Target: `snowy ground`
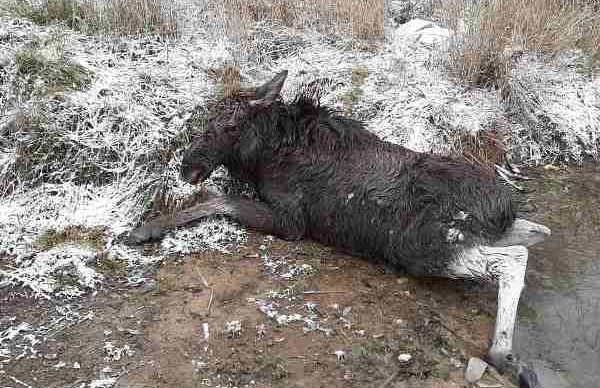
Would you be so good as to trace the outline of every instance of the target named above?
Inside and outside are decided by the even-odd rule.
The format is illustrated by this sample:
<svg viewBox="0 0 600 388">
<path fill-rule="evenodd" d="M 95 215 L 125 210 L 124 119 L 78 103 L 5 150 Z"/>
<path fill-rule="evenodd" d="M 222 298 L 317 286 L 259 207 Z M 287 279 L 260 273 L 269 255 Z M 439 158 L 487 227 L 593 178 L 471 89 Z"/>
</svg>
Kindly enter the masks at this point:
<svg viewBox="0 0 600 388">
<path fill-rule="evenodd" d="M 186 122 L 196 106 L 206 107 L 217 86 L 210 70 L 234 64 L 240 67 L 243 82 L 257 85 L 285 68 L 290 72 L 282 96 L 290 100 L 303 83 L 325 78 L 323 104 L 343 108 L 343 99 L 356 87 L 351 80 L 353 70 L 367 68 L 367 75 L 354 100 L 353 115 L 365 121 L 367 127 L 385 139 L 421 151 L 448 153 L 448 137 L 491 129 L 500 121 L 510 122 L 506 143 L 513 160 L 529 163 L 579 161 L 588 156 L 597 157 L 600 143 L 600 80 L 575 72 L 576 56 L 566 55 L 550 65 L 530 53 L 522 57 L 513 75 L 518 92 L 507 108 L 493 91 L 466 88 L 448 79 L 444 71 L 444 44 L 451 32 L 427 22 L 414 21 L 397 28 L 388 27 L 385 42 L 373 50 L 359 50 L 316 34 L 284 31 L 263 33 L 260 47 L 271 47 L 271 53 L 244 52 L 240 47 L 199 26 L 192 28 L 192 22 L 177 41 L 166 41 L 156 37 L 126 38 L 86 36 L 58 27 L 40 27 L 28 21 L 3 16 L 0 20 L 0 181 L 4 187 L 0 187 L 0 287 L 8 287 L 30 296 L 55 300 L 74 299 L 102 287 L 104 277 L 94 270 L 94 264 L 103 254 L 125 262 L 131 273 L 130 282 L 144 282 L 144 265 L 159 262 L 169 255 L 183 255 L 206 249 L 223 251 L 235 248 L 246 236 L 242 228 L 229 222 L 209 220 L 193 228 L 174 232 L 164 239 L 159 250 L 148 255 L 120 244 L 117 237 L 140 222 L 142 216 L 157 198 L 167 198 L 174 207 L 198 191 L 178 179 L 178 166 L 187 134 Z M 14 86 L 23 81 L 17 73 L 16 54 L 22 50 L 31 50 L 48 59 L 66 58 L 91 72 L 92 82 L 85 90 L 48 93 L 48 86 L 38 79 L 30 96 L 23 98 Z M 98 250 L 71 241 L 43 251 L 35 244 L 42 233 L 50 229 L 59 231 L 69 226 L 103 227 L 105 248 Z M 23 340 L 30 329 L 28 322 L 4 322 L 0 329 L 0 363 L 16 358 L 10 343 Z M 18 156 L 24 146 L 51 156 L 35 154 L 36 166 L 22 181 Z M 38 134 L 19 124 L 22 116 L 40 118 L 45 132 Z M 225 171 L 219 171 L 208 185 L 215 190 L 225 190 L 229 184 Z M 66 272 L 74 281 L 60 283 Z"/>
</svg>

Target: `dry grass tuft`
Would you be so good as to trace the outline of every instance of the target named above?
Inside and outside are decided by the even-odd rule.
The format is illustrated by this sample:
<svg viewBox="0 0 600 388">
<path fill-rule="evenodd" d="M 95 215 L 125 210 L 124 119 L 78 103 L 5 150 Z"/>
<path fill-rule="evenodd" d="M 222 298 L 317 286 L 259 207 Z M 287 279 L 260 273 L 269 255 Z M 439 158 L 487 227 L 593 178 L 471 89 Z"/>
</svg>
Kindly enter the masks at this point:
<svg viewBox="0 0 600 388">
<path fill-rule="evenodd" d="M 384 34 L 384 2 L 381 0 L 337 0 L 333 2 L 336 11 L 334 24 L 336 27 L 351 26 L 350 35 L 355 38 L 368 40 L 381 39 Z"/>
<path fill-rule="evenodd" d="M 578 48 L 583 50 L 593 63 L 589 63 L 589 68 L 599 67 L 600 37 L 600 7 L 592 1 L 587 2 L 564 0 L 479 0 L 466 2 L 462 0 L 445 0 L 437 2 L 435 12 L 448 26 L 457 32 L 451 44 L 449 55 L 449 68 L 451 75 L 461 80 L 478 85 L 502 88 L 516 56 L 524 49 L 538 51 L 546 54 L 551 58 L 561 51 Z"/>
<path fill-rule="evenodd" d="M 103 1 L 89 0 L 46 0 L 40 4 L 35 4 L 28 0 L 14 0 L 11 7 L 14 13 L 19 16 L 28 18 L 41 25 L 45 25 L 56 22 L 62 22 L 74 29 L 89 33 L 105 33 L 112 34 L 131 35 L 151 33 L 163 36 L 177 36 L 179 31 L 177 19 L 177 13 L 174 6 L 174 0 L 107 0 Z"/>
<path fill-rule="evenodd" d="M 273 20 L 277 20 L 282 24 L 289 27 L 293 26 L 297 16 L 298 11 L 294 1 L 290 0 L 274 0 L 272 4 L 271 11 L 271 16 Z"/>
<path fill-rule="evenodd" d="M 92 79 L 92 74 L 82 66 L 71 62 L 63 57 L 55 60 L 50 60 L 44 57 L 36 50 L 23 50 L 16 53 L 17 75 L 15 85 L 17 93 L 20 98 L 28 99 L 34 94 L 51 94 L 60 92 L 71 89 L 82 90 L 88 87 Z"/>
<path fill-rule="evenodd" d="M 344 105 L 344 110 L 347 114 L 351 115 L 353 111 L 355 103 L 357 102 L 359 98 L 362 93 L 362 86 L 369 74 L 368 68 L 363 66 L 359 66 L 352 69 L 351 74 L 351 86 L 349 90 L 341 97 Z"/>
<path fill-rule="evenodd" d="M 502 163 L 505 159 L 506 150 L 501 138 L 506 135 L 496 129 L 478 131 L 475 133 L 469 133 L 463 131 L 455 133 L 449 137 L 448 142 L 451 157 L 462 158 L 473 164 L 479 165 L 489 172 L 493 174 L 495 170 L 495 164 Z"/>
<path fill-rule="evenodd" d="M 347 36 L 360 40 L 382 40 L 384 32 L 384 0 L 305 0 L 301 1 L 283 0 L 260 0 L 253 2 L 248 2 L 244 0 L 211 0 L 208 7 L 221 22 L 226 32 L 240 36 L 242 40 L 252 33 L 253 27 L 256 23 L 267 21 L 275 25 L 297 28 L 316 28 L 319 32 Z"/>
<path fill-rule="evenodd" d="M 108 15 L 106 23 L 110 31 L 125 35 L 130 35 L 142 33 L 155 33 L 164 36 L 176 36 L 178 32 L 177 16 L 172 1 L 160 0 L 108 0 L 105 12 Z"/>
<path fill-rule="evenodd" d="M 105 244 L 104 237 L 104 228 L 99 227 L 89 228 L 78 226 L 66 226 L 63 230 L 59 231 L 52 229 L 45 230 L 37 239 L 34 244 L 37 249 L 48 250 L 58 245 L 68 242 L 76 242 L 97 250 L 102 250 Z"/>
<path fill-rule="evenodd" d="M 241 81 L 240 68 L 234 65 L 226 65 L 221 67 L 209 69 L 209 73 L 216 82 L 218 89 L 216 95 L 218 99 L 237 95 L 241 89 Z"/>
<path fill-rule="evenodd" d="M 221 69 L 221 73 L 219 83 L 223 88 L 223 96 L 231 96 L 237 94 L 240 90 L 241 86 L 240 69 L 236 66 L 226 66 Z"/>
</svg>

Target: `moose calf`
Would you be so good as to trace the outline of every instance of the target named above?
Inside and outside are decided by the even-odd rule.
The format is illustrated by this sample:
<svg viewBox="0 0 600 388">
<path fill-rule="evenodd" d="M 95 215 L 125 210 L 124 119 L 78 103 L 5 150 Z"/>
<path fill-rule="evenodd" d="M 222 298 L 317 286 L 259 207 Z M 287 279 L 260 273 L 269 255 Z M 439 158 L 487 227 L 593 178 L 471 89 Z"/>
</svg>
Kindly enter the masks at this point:
<svg viewBox="0 0 600 388">
<path fill-rule="evenodd" d="M 243 91 L 223 99 L 214 108 L 206 129 L 195 138 L 185 153 L 181 168 L 181 177 L 192 185 L 205 180 L 217 166 L 224 165 L 234 177 L 251 184 L 256 188 L 260 201 L 230 196 L 218 196 L 168 217 L 160 217 L 132 231 L 129 238 L 134 243 L 160 238 L 166 230 L 214 215 L 226 215 L 245 226 L 286 239 L 310 238 L 358 255 L 381 258 L 409 274 L 477 279 L 496 283 L 499 287 L 497 319 L 488 358 L 497 368 L 518 367 L 523 387 L 536 385 L 536 375 L 520 365 L 512 355 L 512 342 L 518 302 L 524 282 L 529 246 L 550 234 L 549 228 L 516 218 L 509 190 L 496 181 L 495 174 L 471 163 L 431 154 L 416 152 L 382 140 L 364 128 L 360 122 L 342 116 L 319 104 L 318 99 L 307 92 L 300 93 L 294 102 L 287 104 L 278 97 L 288 74 L 285 70 L 265 84 L 251 91 Z"/>
</svg>

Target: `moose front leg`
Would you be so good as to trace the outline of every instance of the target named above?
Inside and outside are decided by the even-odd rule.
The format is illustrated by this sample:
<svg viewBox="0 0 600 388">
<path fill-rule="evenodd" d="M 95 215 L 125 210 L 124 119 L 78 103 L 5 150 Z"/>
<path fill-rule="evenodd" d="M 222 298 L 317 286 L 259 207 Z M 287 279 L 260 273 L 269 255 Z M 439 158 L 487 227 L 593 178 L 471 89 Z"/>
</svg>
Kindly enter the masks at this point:
<svg viewBox="0 0 600 388">
<path fill-rule="evenodd" d="M 520 386 L 524 388 L 535 387 L 539 385 L 537 378 L 534 372 L 524 367 L 514 356 L 512 352 L 513 338 L 519 300 L 523 288 L 529 251 L 524 246 L 516 245 L 514 246 L 497 247 L 481 246 L 471 248 L 458 255 L 450 268 L 450 276 L 456 277 L 480 279 L 493 282 L 498 284 L 498 303 L 497 314 L 491 346 L 488 352 L 488 360 L 501 371 L 511 371 L 519 376 Z"/>
<path fill-rule="evenodd" d="M 217 196 L 194 206 L 180 211 L 170 216 L 159 217 L 131 231 L 128 237 L 129 244 L 139 244 L 147 241 L 159 239 L 170 229 L 181 226 L 212 216 L 223 215 L 231 218 L 246 227 L 285 238 L 293 239 L 302 237 L 303 231 L 299 230 L 292 225 L 280 225 L 279 218 L 267 204 L 243 198 L 238 198 L 231 196 Z"/>
</svg>

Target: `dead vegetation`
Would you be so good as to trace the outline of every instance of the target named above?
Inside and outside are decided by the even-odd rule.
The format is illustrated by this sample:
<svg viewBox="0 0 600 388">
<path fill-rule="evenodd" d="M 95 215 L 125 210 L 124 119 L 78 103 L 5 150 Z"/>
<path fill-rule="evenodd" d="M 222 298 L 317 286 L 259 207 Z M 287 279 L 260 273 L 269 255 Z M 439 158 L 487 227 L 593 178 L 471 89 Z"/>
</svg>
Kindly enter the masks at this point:
<svg viewBox="0 0 600 388">
<path fill-rule="evenodd" d="M 10 7 L 14 13 L 19 16 L 28 18 L 38 24 L 43 25 L 54 23 L 64 23 L 71 28 L 88 33 L 100 33 L 126 35 L 133 35 L 149 33 L 158 34 L 162 36 L 177 36 L 179 29 L 176 11 L 173 0 L 108 0 L 104 1 L 84 0 L 45 0 L 40 5 L 28 0 L 13 0 Z"/>
<path fill-rule="evenodd" d="M 3 185 L 3 190 L 0 194 L 6 194 L 21 186 L 33 187 L 43 183 L 54 183 L 68 181 L 79 183 L 90 182 L 102 183 L 111 179 L 110 174 L 100 168 L 98 158 L 105 160 L 117 158 L 115 152 L 107 149 L 92 150 L 88 148 L 81 148 L 79 143 L 68 138 L 63 132 L 69 128 L 62 128 L 53 121 L 49 112 L 59 109 L 60 100 L 54 99 L 45 103 L 36 104 L 35 110 L 18 114 L 14 120 L 14 125 L 10 126 L 4 134 L 6 140 L 10 139 L 16 146 L 14 163 L 6 167 L 0 177 L 0 181 Z M 71 125 L 77 125 L 80 119 L 77 112 L 72 112 Z"/>
<path fill-rule="evenodd" d="M 235 0 L 208 0 L 208 9 L 227 34 L 235 35 L 243 41 L 252 41 L 256 25 L 265 22 L 275 26 L 299 29 L 314 28 L 323 33 L 347 36 L 360 40 L 382 40 L 384 31 L 384 0 L 306 0 L 302 1 L 280 0 L 261 0 L 257 1 Z M 177 36 L 180 32 L 182 15 L 174 0 L 108 0 L 99 2 L 92 0 L 45 0 L 40 5 L 28 0 L 11 0 L 10 9 L 19 16 L 28 18 L 41 25 L 59 22 L 82 32 L 128 35 L 151 33 L 166 36 Z"/>
<path fill-rule="evenodd" d="M 17 77 L 16 82 L 16 89 L 20 98 L 25 100 L 31 98 L 33 94 L 42 95 L 58 93 L 69 89 L 82 90 L 89 86 L 91 82 L 91 73 L 82 66 L 72 62 L 62 56 L 56 59 L 49 59 L 43 56 L 39 50 L 31 49 L 16 52 Z"/>
<path fill-rule="evenodd" d="M 484 170 L 491 174 L 495 174 L 495 165 L 504 162 L 506 149 L 501 138 L 507 134 L 505 134 L 494 128 L 494 129 L 479 131 L 475 133 L 471 133 L 464 131 L 457 131 L 447 138 L 451 157 L 463 158 L 471 163 L 482 166 Z"/>
<path fill-rule="evenodd" d="M 46 251 L 58 245 L 68 242 L 74 242 L 98 250 L 102 250 L 104 246 L 104 228 L 89 228 L 78 226 L 68 226 L 61 230 L 49 229 L 45 230 L 38 238 L 34 244 L 38 249 Z"/>
<path fill-rule="evenodd" d="M 209 7 L 215 16 L 222 21 L 224 30 L 228 33 L 237 34 L 242 40 L 251 38 L 253 27 L 256 23 L 267 20 L 276 25 L 299 29 L 306 28 L 315 28 L 321 32 L 347 36 L 361 40 L 379 40 L 383 38 L 384 28 L 384 2 L 380 0 L 309 0 L 301 1 L 281 0 L 249 2 L 242 0 L 228 0 L 222 1 L 210 0 Z"/>
<path fill-rule="evenodd" d="M 343 102 L 345 112 L 350 115 L 352 114 L 354 106 L 357 101 L 362 93 L 362 87 L 365 81 L 369 74 L 368 68 L 361 66 L 357 66 L 351 70 L 351 85 L 349 90 L 341 97 Z"/>
<path fill-rule="evenodd" d="M 536 0 L 524 2 L 519 0 L 478 0 L 471 3 L 461 0 L 437 1 L 435 14 L 457 33 L 451 41 L 448 62 L 448 68 L 450 75 L 462 81 L 482 86 L 489 86 L 501 89 L 506 87 L 511 69 L 516 59 L 526 50 L 544 53 L 551 58 L 566 50 L 581 49 L 584 54 L 582 69 L 589 72 L 600 66 L 600 10 L 597 3 L 592 1 L 584 2 L 561 0 Z"/>
</svg>

